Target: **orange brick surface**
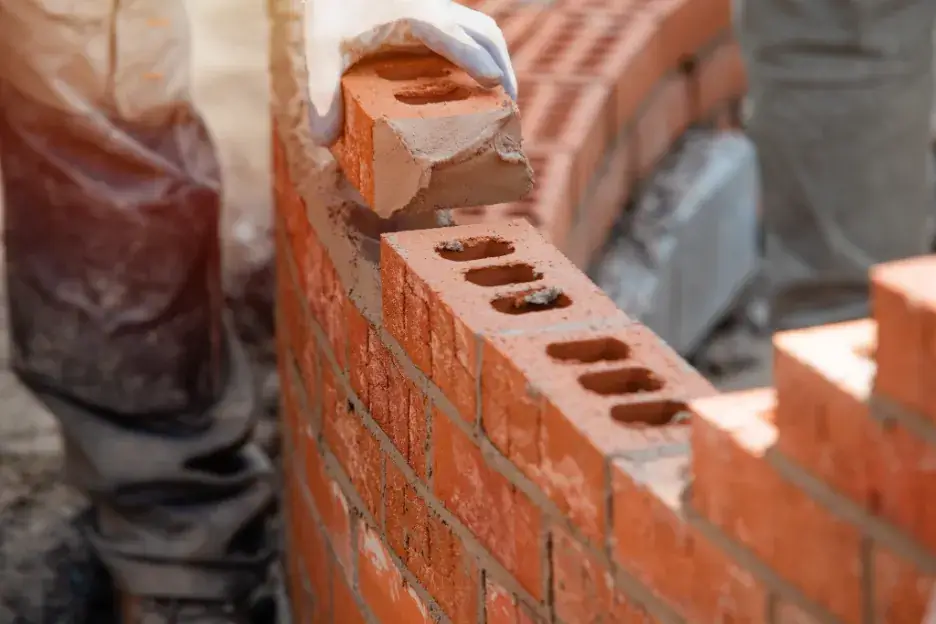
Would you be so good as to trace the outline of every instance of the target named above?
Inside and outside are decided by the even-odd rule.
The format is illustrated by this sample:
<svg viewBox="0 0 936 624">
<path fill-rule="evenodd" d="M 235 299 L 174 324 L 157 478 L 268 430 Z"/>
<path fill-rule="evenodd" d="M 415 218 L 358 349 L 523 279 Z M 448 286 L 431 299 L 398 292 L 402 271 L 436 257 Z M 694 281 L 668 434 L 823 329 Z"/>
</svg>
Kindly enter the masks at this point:
<svg viewBox="0 0 936 624">
<path fill-rule="evenodd" d="M 532 187 L 531 171 L 522 153 L 520 127 L 516 105 L 500 87 L 486 88 L 478 84 L 463 71 L 440 57 L 432 55 L 397 55 L 361 62 L 346 73 L 342 80 L 344 107 L 344 130 L 332 151 L 347 178 L 361 193 L 367 206 L 383 217 L 388 217 L 402 211 L 414 212 L 442 207 L 467 206 L 511 201 L 522 198 Z M 477 178 L 485 178 L 485 185 L 472 183 Z"/>
<path fill-rule="evenodd" d="M 873 315 L 878 325 L 878 336 L 876 357 L 879 367 L 875 381 L 875 391 L 936 423 L 936 384 L 932 383 L 936 375 L 936 290 L 933 286 L 933 275 L 936 270 L 936 256 L 927 256 L 880 266 L 871 271 Z"/>
</svg>

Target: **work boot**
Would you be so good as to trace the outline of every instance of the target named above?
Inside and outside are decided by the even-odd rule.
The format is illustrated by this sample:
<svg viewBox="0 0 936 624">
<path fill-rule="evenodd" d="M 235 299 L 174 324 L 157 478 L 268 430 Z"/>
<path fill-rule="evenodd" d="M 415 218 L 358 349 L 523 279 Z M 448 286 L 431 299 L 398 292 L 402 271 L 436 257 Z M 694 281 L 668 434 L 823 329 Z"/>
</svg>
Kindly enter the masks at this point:
<svg viewBox="0 0 936 624">
<path fill-rule="evenodd" d="M 237 606 L 230 603 L 216 602 L 201 602 L 164 599 L 142 598 L 123 598 L 121 606 L 120 624 L 253 624 L 247 606 Z"/>
</svg>

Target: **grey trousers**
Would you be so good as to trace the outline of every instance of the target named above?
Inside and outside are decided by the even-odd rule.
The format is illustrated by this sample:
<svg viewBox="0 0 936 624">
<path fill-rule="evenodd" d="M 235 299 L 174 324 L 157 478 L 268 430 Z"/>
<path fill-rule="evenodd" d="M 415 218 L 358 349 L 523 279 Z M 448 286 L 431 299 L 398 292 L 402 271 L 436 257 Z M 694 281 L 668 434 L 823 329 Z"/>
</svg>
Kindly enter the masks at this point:
<svg viewBox="0 0 936 624">
<path fill-rule="evenodd" d="M 96 513 L 89 537 L 121 590 L 142 596 L 232 601 L 258 586 L 270 554 L 264 547 L 264 521 L 275 499 L 270 462 L 250 441 L 257 410 L 256 392 L 244 353 L 223 318 L 219 236 L 220 190 L 219 170 L 207 129 L 191 103 L 187 22 L 182 0 L 0 0 L 0 144 L 5 202 L 5 242 L 14 368 L 59 420 L 65 441 L 65 477 L 91 499 Z"/>
<path fill-rule="evenodd" d="M 740 0 L 736 6 L 736 28 L 746 61 L 752 109 L 748 129 L 757 147 L 762 171 L 766 258 L 770 273 L 769 292 L 779 314 L 785 309 L 835 306 L 866 298 L 868 269 L 873 264 L 928 252 L 933 241 L 936 198 L 931 167 L 930 115 L 933 102 L 933 27 L 936 4 L 930 0 Z"/>
</svg>

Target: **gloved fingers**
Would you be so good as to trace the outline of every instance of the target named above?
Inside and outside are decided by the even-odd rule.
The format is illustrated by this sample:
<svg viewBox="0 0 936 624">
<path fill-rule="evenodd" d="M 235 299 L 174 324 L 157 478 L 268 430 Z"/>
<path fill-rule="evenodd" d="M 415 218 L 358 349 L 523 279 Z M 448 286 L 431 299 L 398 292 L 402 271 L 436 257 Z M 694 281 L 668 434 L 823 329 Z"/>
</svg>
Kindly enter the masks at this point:
<svg viewBox="0 0 936 624">
<path fill-rule="evenodd" d="M 488 51 L 470 36 L 457 24 L 453 22 L 443 26 L 416 19 L 409 19 L 410 29 L 413 36 L 429 49 L 457 65 L 483 86 L 491 87 L 503 83 L 504 73 Z"/>
<path fill-rule="evenodd" d="M 340 138 L 343 121 L 343 105 L 341 87 L 341 79 L 345 69 L 344 62 L 337 45 L 333 46 L 316 45 L 307 48 L 307 64 L 309 80 L 308 88 L 310 105 L 309 110 L 311 135 L 314 141 L 320 146 L 330 146 Z"/>
<path fill-rule="evenodd" d="M 455 18 L 465 32 L 476 42 L 485 49 L 501 70 L 503 74 L 502 86 L 511 98 L 516 102 L 518 95 L 518 85 L 514 69 L 510 58 L 507 44 L 502 31 L 494 19 L 487 15 L 453 2 L 451 9 L 455 14 Z"/>
</svg>

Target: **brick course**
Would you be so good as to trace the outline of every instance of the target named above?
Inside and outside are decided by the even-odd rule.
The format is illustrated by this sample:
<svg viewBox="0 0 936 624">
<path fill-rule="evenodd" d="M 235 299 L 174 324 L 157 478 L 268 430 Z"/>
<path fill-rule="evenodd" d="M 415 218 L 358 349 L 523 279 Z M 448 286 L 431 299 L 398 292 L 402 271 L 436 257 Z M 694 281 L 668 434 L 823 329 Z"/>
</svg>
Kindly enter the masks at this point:
<svg viewBox="0 0 936 624">
<path fill-rule="evenodd" d="M 601 23 L 600 15 L 616 13 L 654 26 L 653 38 L 684 43 L 658 55 L 658 70 L 623 126 L 606 137 L 605 158 L 628 164 L 628 180 L 597 171 L 584 191 L 575 166 L 587 156 L 575 142 L 557 142 L 529 153 L 556 159 L 541 187 L 566 190 L 536 195 L 529 211 L 561 229 L 571 261 L 525 220 L 487 220 L 475 213 L 474 224 L 407 231 L 385 223 L 379 240 L 357 228 L 353 206 L 317 196 L 295 108 L 277 107 L 273 141 L 277 207 L 277 344 L 281 385 L 288 585 L 295 623 L 325 624 L 450 622 L 455 624 L 766 623 L 919 623 L 936 577 L 936 431 L 929 385 L 932 375 L 936 257 L 876 268 L 873 319 L 777 336 L 775 343 L 777 388 L 721 395 L 648 330 L 628 318 L 576 268 L 597 242 L 578 226 L 587 211 L 601 222 L 616 215 L 614 206 L 687 125 L 704 119 L 743 91 L 721 3 L 560 1 L 548 9 L 533 9 L 538 24 L 517 42 L 519 60 L 558 30 L 549 19 Z M 274 94 L 291 102 L 287 71 L 274 72 Z M 620 105 L 622 93 L 606 64 L 594 66 Z M 273 40 L 290 40 L 289 19 L 282 18 Z M 274 48 L 274 69 L 289 61 L 287 50 Z M 616 105 L 594 121 L 604 125 L 624 108 Z M 691 19 L 700 19 L 689 38 L 679 39 Z M 505 1 L 479 3 L 505 12 Z M 547 84 L 575 83 L 567 75 Z"/>
</svg>

